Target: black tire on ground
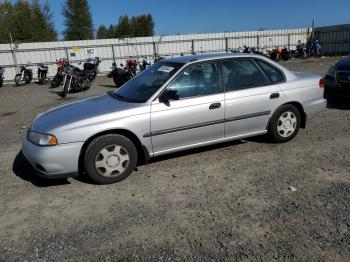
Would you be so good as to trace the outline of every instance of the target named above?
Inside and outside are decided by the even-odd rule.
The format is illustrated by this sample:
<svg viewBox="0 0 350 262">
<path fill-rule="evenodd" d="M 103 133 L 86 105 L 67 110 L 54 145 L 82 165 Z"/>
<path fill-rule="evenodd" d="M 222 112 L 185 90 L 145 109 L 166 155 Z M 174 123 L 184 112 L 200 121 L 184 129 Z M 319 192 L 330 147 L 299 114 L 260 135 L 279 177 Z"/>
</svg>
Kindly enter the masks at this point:
<svg viewBox="0 0 350 262">
<path fill-rule="evenodd" d="M 62 97 L 66 97 L 69 91 L 69 84 L 70 82 L 68 78 L 65 82 L 62 93 L 61 94 Z"/>
<path fill-rule="evenodd" d="M 124 83 L 124 81 L 120 78 L 122 77 L 113 77 L 114 82 L 117 88 L 121 87 Z"/>
<path fill-rule="evenodd" d="M 4 86 L 3 85 L 3 80 L 1 76 L 0 78 L 0 87 Z"/>
<path fill-rule="evenodd" d="M 274 113 L 270 122 L 268 133 L 269 136 L 272 141 L 278 143 L 282 143 L 287 142 L 293 139 L 297 134 L 299 130 L 301 122 L 301 115 L 298 109 L 294 106 L 290 104 L 286 104 L 279 107 Z M 281 120 L 280 119 L 287 115 L 288 115 L 288 112 L 292 117 L 291 118 L 296 120 L 295 124 L 292 124 L 292 125 L 294 129 L 293 131 L 287 132 L 286 136 L 283 136 L 284 132 L 283 130 L 279 132 L 278 128 L 282 126 L 283 124 Z"/>
<path fill-rule="evenodd" d="M 45 79 L 41 77 L 39 77 L 38 82 L 39 85 L 43 85 L 45 81 Z"/>
<path fill-rule="evenodd" d="M 26 81 L 22 79 L 22 75 L 21 74 L 17 74 L 15 77 L 15 83 L 17 86 L 21 86 L 25 85 Z"/>
<path fill-rule="evenodd" d="M 85 170 L 87 174 L 95 183 L 100 184 L 109 184 L 119 182 L 123 180 L 129 176 L 136 167 L 138 160 L 138 155 L 137 150 L 133 142 L 124 136 L 115 134 L 109 134 L 98 137 L 91 142 L 88 146 L 86 150 L 84 161 Z M 95 165 L 96 159 L 100 158 L 100 151 L 105 148 L 109 146 L 116 146 L 114 145 L 120 146 L 126 150 L 126 152 L 129 156 L 129 160 L 120 164 L 125 164 L 125 169 L 122 173 L 118 173 L 109 177 L 104 176 L 100 174 L 103 170 L 99 172 Z"/>
<path fill-rule="evenodd" d="M 25 75 L 25 80 L 26 84 L 29 84 L 32 80 L 32 76 L 30 74 L 26 74 L 28 75 Z"/>
<path fill-rule="evenodd" d="M 55 76 L 52 80 L 51 83 L 51 88 L 56 88 L 61 84 L 61 80 L 59 79 Z"/>
</svg>

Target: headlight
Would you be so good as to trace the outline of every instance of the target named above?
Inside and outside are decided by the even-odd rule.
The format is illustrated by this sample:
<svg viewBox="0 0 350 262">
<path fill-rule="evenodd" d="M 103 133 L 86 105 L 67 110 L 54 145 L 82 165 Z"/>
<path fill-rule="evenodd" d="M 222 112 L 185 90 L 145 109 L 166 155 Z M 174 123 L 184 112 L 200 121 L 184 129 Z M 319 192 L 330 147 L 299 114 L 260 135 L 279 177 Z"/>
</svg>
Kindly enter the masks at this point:
<svg viewBox="0 0 350 262">
<path fill-rule="evenodd" d="M 331 66 L 328 71 L 327 75 L 331 76 L 335 78 L 336 71 L 335 66 Z"/>
<path fill-rule="evenodd" d="M 53 146 L 58 144 L 58 141 L 56 137 L 52 135 L 46 134 L 42 134 L 31 131 L 29 131 L 28 134 L 28 140 L 37 145 L 42 146 Z"/>
</svg>

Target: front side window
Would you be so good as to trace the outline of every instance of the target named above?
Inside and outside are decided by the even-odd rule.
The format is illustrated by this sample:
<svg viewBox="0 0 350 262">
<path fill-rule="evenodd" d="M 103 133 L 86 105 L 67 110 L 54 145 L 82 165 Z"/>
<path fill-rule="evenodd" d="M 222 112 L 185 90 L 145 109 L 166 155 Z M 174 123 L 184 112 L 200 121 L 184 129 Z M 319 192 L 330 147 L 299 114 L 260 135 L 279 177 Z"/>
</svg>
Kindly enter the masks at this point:
<svg viewBox="0 0 350 262">
<path fill-rule="evenodd" d="M 128 82 L 118 90 L 114 94 L 118 99 L 129 102 L 139 103 L 143 103 L 147 101 L 165 82 L 179 70 L 183 65 L 182 63 L 166 62 L 158 62 L 148 68 L 144 71 Z"/>
<path fill-rule="evenodd" d="M 245 89 L 254 87 L 263 86 L 270 84 L 270 81 L 251 59 L 233 59 L 229 60 L 223 61 L 223 71 L 225 87 L 225 91 L 231 91 Z"/>
<path fill-rule="evenodd" d="M 180 99 L 190 97 L 203 96 L 222 92 L 221 91 L 221 84 L 220 75 L 219 64 L 215 62 L 206 62 L 204 63 L 200 63 L 189 66 L 183 70 L 175 80 L 169 85 L 167 89 L 176 90 L 178 95 Z"/>
<path fill-rule="evenodd" d="M 268 76 L 273 83 L 279 83 L 285 81 L 284 76 L 282 72 L 273 66 L 261 60 L 256 60 L 256 61 L 261 67 Z"/>
</svg>

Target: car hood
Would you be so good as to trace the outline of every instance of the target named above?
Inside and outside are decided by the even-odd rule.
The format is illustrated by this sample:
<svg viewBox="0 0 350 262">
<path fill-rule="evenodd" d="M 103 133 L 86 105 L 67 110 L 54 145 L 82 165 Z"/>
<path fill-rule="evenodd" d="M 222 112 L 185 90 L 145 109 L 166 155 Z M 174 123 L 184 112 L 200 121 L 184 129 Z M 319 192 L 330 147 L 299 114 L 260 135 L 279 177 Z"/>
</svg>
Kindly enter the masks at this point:
<svg viewBox="0 0 350 262">
<path fill-rule="evenodd" d="M 31 129 L 36 132 L 47 133 L 57 128 L 68 125 L 72 123 L 78 123 L 82 121 L 103 115 L 112 114 L 110 113 L 117 114 L 126 110 L 134 108 L 138 106 L 138 104 L 120 101 L 113 97 L 107 94 L 108 95 L 102 95 L 80 100 L 70 103 L 61 105 L 50 110 L 37 116 L 37 117 L 33 122 Z"/>
<path fill-rule="evenodd" d="M 350 56 L 348 56 L 344 58 L 336 63 L 336 65 L 335 65 L 337 70 L 339 70 L 350 71 Z"/>
</svg>

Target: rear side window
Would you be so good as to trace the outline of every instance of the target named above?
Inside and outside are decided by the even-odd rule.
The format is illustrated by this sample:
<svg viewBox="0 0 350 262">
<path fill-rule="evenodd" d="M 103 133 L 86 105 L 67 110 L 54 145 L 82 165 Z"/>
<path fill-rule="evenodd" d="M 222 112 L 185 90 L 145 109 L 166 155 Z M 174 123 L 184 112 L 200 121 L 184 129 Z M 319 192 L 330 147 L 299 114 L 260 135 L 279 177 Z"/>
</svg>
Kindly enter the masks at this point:
<svg viewBox="0 0 350 262">
<path fill-rule="evenodd" d="M 270 84 L 269 80 L 258 66 L 250 59 L 233 59 L 231 60 L 226 60 L 222 62 L 223 68 L 224 81 L 225 87 L 225 91 L 231 91 L 263 86 Z"/>
<path fill-rule="evenodd" d="M 270 78 L 271 82 L 275 83 L 279 83 L 284 81 L 285 79 L 283 74 L 280 70 L 269 64 L 261 60 L 256 60 L 256 61 L 261 67 L 268 76 Z"/>
</svg>

